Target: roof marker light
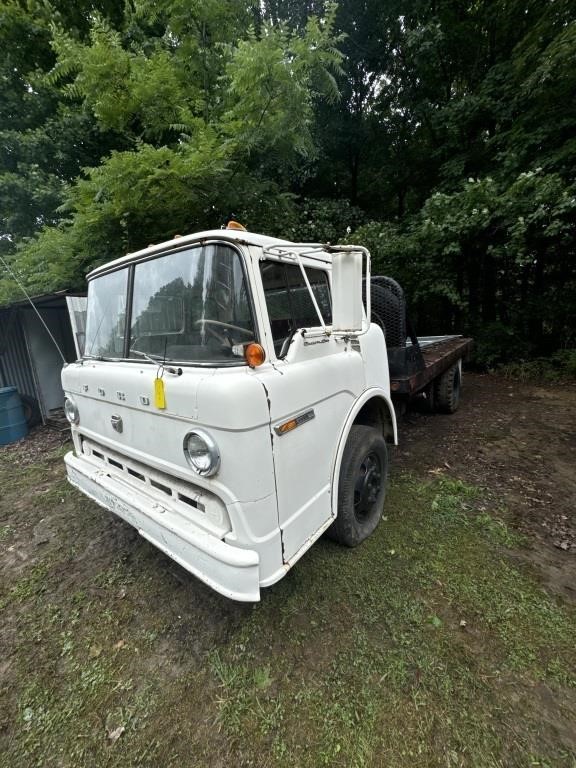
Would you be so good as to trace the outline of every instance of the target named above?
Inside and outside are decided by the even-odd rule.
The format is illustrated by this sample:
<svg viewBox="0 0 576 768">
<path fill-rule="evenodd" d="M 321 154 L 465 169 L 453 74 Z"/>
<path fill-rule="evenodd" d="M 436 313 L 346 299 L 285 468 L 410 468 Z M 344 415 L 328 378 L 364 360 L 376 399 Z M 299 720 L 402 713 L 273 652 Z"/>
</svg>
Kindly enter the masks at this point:
<svg viewBox="0 0 576 768">
<path fill-rule="evenodd" d="M 247 231 L 245 227 L 240 223 L 234 220 L 230 220 L 227 224 L 227 229 L 243 231 Z"/>
</svg>

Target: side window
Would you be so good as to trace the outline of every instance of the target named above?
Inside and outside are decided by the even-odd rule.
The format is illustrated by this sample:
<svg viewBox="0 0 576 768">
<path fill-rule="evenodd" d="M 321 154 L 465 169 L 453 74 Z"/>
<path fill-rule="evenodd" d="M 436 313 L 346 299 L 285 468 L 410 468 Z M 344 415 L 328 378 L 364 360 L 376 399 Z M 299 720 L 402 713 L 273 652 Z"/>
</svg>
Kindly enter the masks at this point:
<svg viewBox="0 0 576 768">
<path fill-rule="evenodd" d="M 319 325 L 319 320 L 300 269 L 298 265 L 281 263 L 274 261 L 260 261 L 260 268 L 271 326 L 275 350 L 278 355 L 285 340 L 293 330 L 305 327 L 315 327 Z M 331 325 L 331 299 L 327 273 L 323 270 L 306 267 L 306 273 L 325 323 Z"/>
</svg>

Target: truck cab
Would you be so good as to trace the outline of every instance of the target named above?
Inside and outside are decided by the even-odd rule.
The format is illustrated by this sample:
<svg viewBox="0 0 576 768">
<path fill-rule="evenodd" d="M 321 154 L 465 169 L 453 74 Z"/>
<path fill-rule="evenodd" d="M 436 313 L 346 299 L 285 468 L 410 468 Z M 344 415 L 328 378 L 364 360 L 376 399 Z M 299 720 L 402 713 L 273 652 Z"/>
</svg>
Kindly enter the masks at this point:
<svg viewBox="0 0 576 768">
<path fill-rule="evenodd" d="M 65 458 L 69 481 L 93 500 L 134 526 L 140 534 L 194 575 L 230 599 L 258 601 L 261 588 L 278 582 L 324 531 L 344 545 L 354 546 L 369 536 L 380 520 L 388 473 L 387 444 L 396 442 L 396 423 L 391 398 L 386 345 L 382 329 L 370 320 L 370 297 L 364 287 L 370 276 L 370 255 L 362 247 L 298 244 L 230 228 L 181 237 L 131 254 L 96 269 L 88 277 L 87 327 L 83 358 L 63 368 L 62 379 L 74 448 Z"/>
</svg>

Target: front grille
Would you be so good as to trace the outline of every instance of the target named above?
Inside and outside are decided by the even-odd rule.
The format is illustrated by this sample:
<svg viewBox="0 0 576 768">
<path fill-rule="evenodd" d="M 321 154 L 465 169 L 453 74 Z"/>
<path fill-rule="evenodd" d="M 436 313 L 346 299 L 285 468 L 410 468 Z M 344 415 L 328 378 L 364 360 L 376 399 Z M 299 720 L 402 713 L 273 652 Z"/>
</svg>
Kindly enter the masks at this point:
<svg viewBox="0 0 576 768">
<path fill-rule="evenodd" d="M 222 538 L 231 530 L 227 512 L 224 503 L 214 494 L 161 471 L 156 470 L 86 438 L 82 438 L 82 453 L 96 465 L 103 469 L 109 476 L 146 493 L 162 506 L 163 501 L 170 509 L 204 528 L 209 532 Z"/>
</svg>

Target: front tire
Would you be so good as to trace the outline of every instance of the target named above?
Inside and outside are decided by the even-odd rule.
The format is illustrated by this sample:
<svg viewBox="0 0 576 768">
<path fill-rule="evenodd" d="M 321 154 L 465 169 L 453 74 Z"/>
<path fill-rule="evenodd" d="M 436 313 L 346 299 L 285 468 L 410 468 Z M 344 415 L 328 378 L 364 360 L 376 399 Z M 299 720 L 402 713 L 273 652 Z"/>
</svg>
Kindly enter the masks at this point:
<svg viewBox="0 0 576 768">
<path fill-rule="evenodd" d="M 345 546 L 353 547 L 358 545 L 372 534 L 381 518 L 388 477 L 388 457 L 386 443 L 381 433 L 375 428 L 354 424 L 350 431 L 343 455 L 339 478 L 338 497 L 338 513 L 336 519 L 328 531 L 330 538 Z"/>
</svg>

